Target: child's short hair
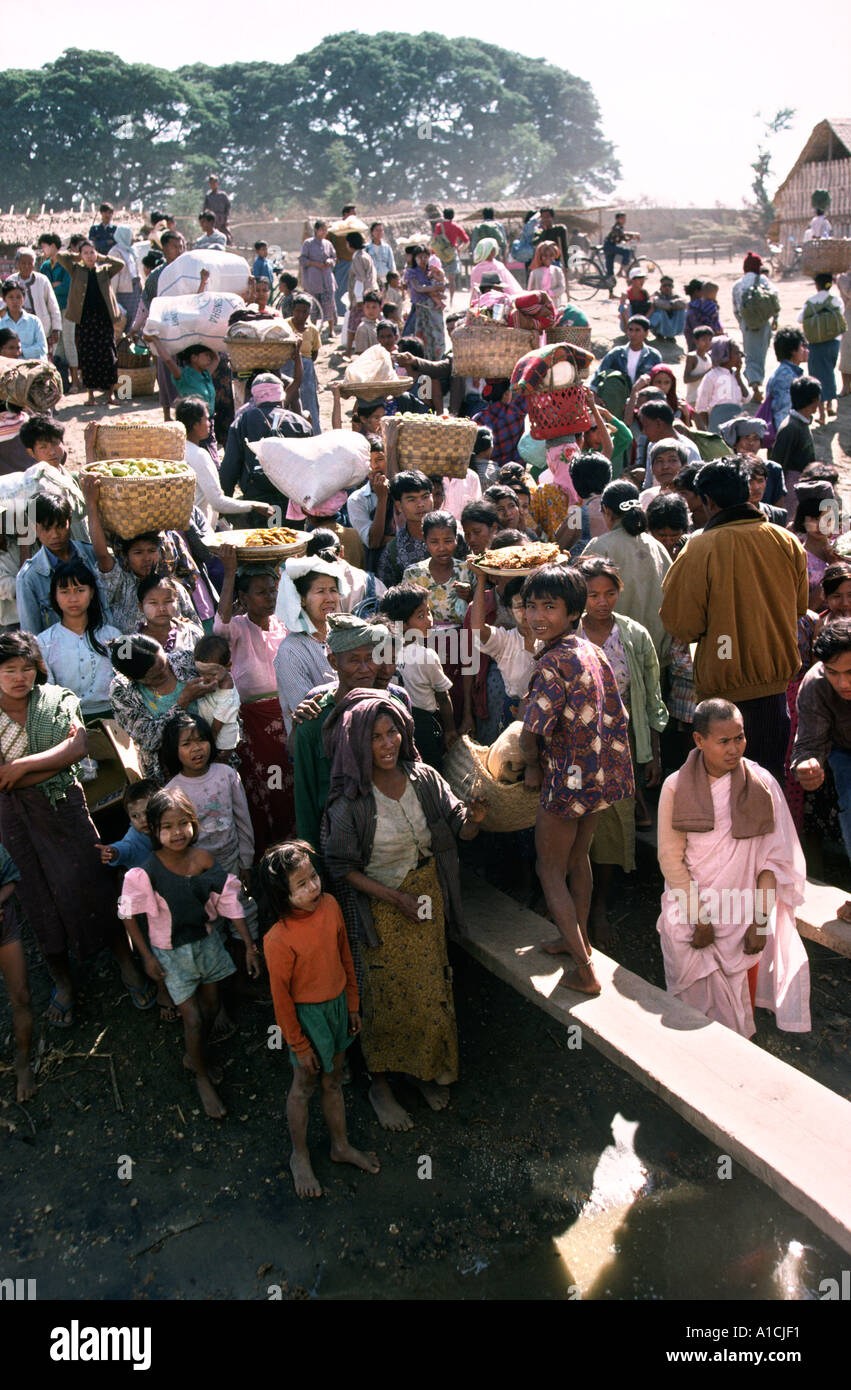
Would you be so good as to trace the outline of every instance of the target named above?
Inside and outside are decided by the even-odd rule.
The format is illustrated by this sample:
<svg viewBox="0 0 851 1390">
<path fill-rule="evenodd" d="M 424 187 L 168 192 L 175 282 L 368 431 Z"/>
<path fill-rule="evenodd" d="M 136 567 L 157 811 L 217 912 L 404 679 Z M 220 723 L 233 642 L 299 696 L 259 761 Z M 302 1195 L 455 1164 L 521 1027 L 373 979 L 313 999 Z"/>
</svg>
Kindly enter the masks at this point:
<svg viewBox="0 0 851 1390">
<path fill-rule="evenodd" d="M 719 697 L 705 699 L 696 705 L 693 717 L 693 731 L 703 736 L 707 736 L 712 722 L 725 721 L 733 718 L 741 712 L 733 702 Z"/>
<path fill-rule="evenodd" d="M 719 284 L 710 280 L 705 280 L 702 285 L 702 290 L 713 290 L 717 291 L 719 288 Z"/>
<path fill-rule="evenodd" d="M 673 452 L 677 455 L 680 467 L 685 466 L 689 461 L 689 452 L 684 442 L 678 440 L 673 437 L 655 441 L 647 448 L 647 460 L 650 465 L 651 469 L 658 455 L 665 452 Z"/>
<path fill-rule="evenodd" d="M 150 779 L 143 778 L 127 784 L 122 797 L 122 806 L 125 811 L 129 811 L 130 807 L 135 805 L 144 800 L 149 800 L 159 789 L 157 783 Z"/>
<path fill-rule="evenodd" d="M 502 595 L 502 600 L 505 605 L 510 607 L 515 597 L 522 594 L 526 576 L 515 576 L 513 579 L 509 580 L 504 589 Z"/>
<path fill-rule="evenodd" d="M 193 827 L 192 844 L 197 842 L 200 831 L 198 816 L 190 799 L 183 791 L 177 788 L 156 790 L 150 799 L 147 808 L 147 819 L 149 833 L 154 850 L 162 848 L 160 837 L 160 829 L 163 818 L 171 811 L 177 811 L 185 814 Z"/>
<path fill-rule="evenodd" d="M 298 283 L 297 277 L 289 272 L 282 272 L 279 276 L 279 284 L 283 283 L 291 293 L 297 287 Z"/>
<path fill-rule="evenodd" d="M 32 450 L 37 442 L 62 442 L 64 438 L 64 426 L 42 415 L 34 415 L 27 418 L 21 426 L 19 433 L 20 443 L 28 450 Z"/>
<path fill-rule="evenodd" d="M 495 504 L 500 501 L 512 501 L 516 502 L 516 496 L 512 488 L 506 484 L 497 482 L 486 489 L 483 495 L 483 501 Z"/>
<path fill-rule="evenodd" d="M 137 598 L 140 605 L 152 590 L 162 587 L 172 591 L 176 600 L 178 596 L 178 587 L 176 581 L 169 576 L 153 572 L 139 581 L 136 587 Z"/>
<path fill-rule="evenodd" d="M 611 482 L 612 472 L 610 461 L 601 453 L 594 451 L 582 452 L 571 460 L 569 467 L 570 477 L 577 495 L 583 500 L 593 495 L 601 494 L 607 485 Z"/>
<path fill-rule="evenodd" d="M 690 298 L 694 298 L 699 294 L 703 287 L 703 281 L 695 277 L 690 280 L 684 287 L 686 293 Z"/>
<path fill-rule="evenodd" d="M 632 315 L 627 322 L 627 327 L 640 327 L 649 333 L 651 325 L 648 318 L 643 315 Z"/>
<path fill-rule="evenodd" d="M 575 567 L 555 564 L 540 566 L 525 579 L 523 590 L 523 598 L 525 603 L 531 598 L 560 598 L 564 601 L 568 615 L 581 614 L 585 607 L 587 595 L 587 589 L 584 577 Z"/>
<path fill-rule="evenodd" d="M 196 730 L 202 739 L 210 745 L 210 758 L 215 757 L 216 747 L 215 738 L 209 724 L 202 716 L 184 711 L 178 711 L 166 722 L 163 728 L 159 750 L 159 760 L 163 769 L 169 777 L 174 777 L 182 771 L 178 750 L 181 733 L 188 729 Z"/>
<path fill-rule="evenodd" d="M 372 290 L 364 292 L 362 303 L 377 303 L 381 304 L 381 294 L 377 291 Z"/>
<path fill-rule="evenodd" d="M 660 495 L 652 499 L 647 508 L 646 513 L 648 528 L 651 533 L 664 529 L 678 530 L 684 533 L 688 531 L 690 523 L 690 516 L 686 502 L 681 496 L 669 493 Z"/>
<path fill-rule="evenodd" d="M 395 475 L 391 481 L 388 489 L 390 500 L 397 503 L 404 494 L 419 494 L 425 492 L 432 493 L 432 483 L 429 477 L 419 470 L 403 470 Z"/>
<path fill-rule="evenodd" d="M 790 395 L 792 407 L 797 410 L 804 408 L 821 399 L 821 386 L 817 379 L 811 376 L 802 376 L 792 381 L 790 385 Z"/>
<path fill-rule="evenodd" d="M 815 659 L 823 661 L 830 661 L 835 657 L 851 650 L 851 618 L 841 617 L 828 622 L 814 642 L 813 649 Z"/>
<path fill-rule="evenodd" d="M 790 326 L 779 328 L 773 339 L 773 345 L 775 356 L 778 362 L 791 359 L 795 352 L 806 344 L 806 338 L 802 331 Z"/>
<path fill-rule="evenodd" d="M 65 523 L 70 524 L 71 518 L 71 505 L 67 496 L 55 491 L 40 491 L 36 496 L 35 517 L 36 524 L 44 527 L 48 527 Z"/>
<path fill-rule="evenodd" d="M 175 408 L 175 417 L 178 423 L 183 425 L 187 435 L 194 426 L 201 422 L 207 409 L 206 402 L 197 396 L 189 396 L 178 399 Z"/>
<path fill-rule="evenodd" d="M 366 243 L 362 234 L 356 231 L 353 231 L 346 234 L 346 242 L 349 247 L 357 251 L 363 249 Z"/>
<path fill-rule="evenodd" d="M 24 632 L 0 632 L 0 667 L 13 660 L 22 660 L 36 671 L 36 684 L 44 684 L 47 680 L 47 672 L 42 651 L 34 635 Z"/>
<path fill-rule="evenodd" d="M 705 337 L 710 339 L 715 336 L 712 328 L 707 325 L 702 325 L 694 328 L 692 337 L 696 340 Z"/>
<path fill-rule="evenodd" d="M 623 581 L 619 569 L 606 556 L 594 556 L 580 557 L 575 563 L 575 567 L 582 575 L 587 583 L 593 580 L 604 578 L 610 580 L 619 590 L 623 590 Z"/>
<path fill-rule="evenodd" d="M 268 242 L 261 240 L 259 240 L 254 242 L 254 251 L 259 252 L 263 249 L 268 247 Z"/>
<path fill-rule="evenodd" d="M 483 500 L 467 503 L 462 510 L 461 519 L 462 526 L 478 523 L 490 527 L 499 526 L 498 514 L 494 505 Z"/>
<path fill-rule="evenodd" d="M 378 604 L 378 612 L 384 615 L 394 622 L 407 623 L 416 611 L 429 601 L 426 590 L 411 583 L 402 583 L 387 589 L 380 598 Z"/>
<path fill-rule="evenodd" d="M 387 285 L 394 284 L 399 281 L 399 273 L 395 270 L 387 272 L 386 281 Z"/>
<path fill-rule="evenodd" d="M 426 514 L 422 522 L 423 535 L 426 539 L 430 531 L 437 529 L 447 529 L 457 536 L 457 522 L 453 514 L 444 510 L 436 510 Z"/>
<path fill-rule="evenodd" d="M 491 541 L 490 548 L 493 549 L 506 548 L 510 546 L 521 545 L 527 542 L 529 538 L 524 533 L 517 529 L 513 528 L 504 528 L 496 533 Z"/>
<path fill-rule="evenodd" d="M 216 633 L 210 633 L 200 638 L 196 644 L 193 653 L 196 660 L 220 664 L 226 666 L 231 662 L 231 650 L 230 645 L 226 638 Z"/>
<path fill-rule="evenodd" d="M 410 334 L 400 338 L 398 348 L 400 352 L 406 352 L 416 357 L 422 357 L 425 350 L 425 345 L 423 339 L 414 335 Z"/>
<path fill-rule="evenodd" d="M 175 359 L 178 364 L 183 367 L 190 366 L 192 357 L 200 353 L 214 352 L 203 343 L 193 343 L 188 346 L 177 353 Z"/>
<path fill-rule="evenodd" d="M 290 876 L 306 858 L 312 863 L 313 846 L 303 840 L 290 840 L 274 846 L 266 852 L 259 864 L 256 873 L 258 904 L 261 910 L 261 918 L 265 930 L 286 917 L 293 909 L 290 893 Z"/>
</svg>

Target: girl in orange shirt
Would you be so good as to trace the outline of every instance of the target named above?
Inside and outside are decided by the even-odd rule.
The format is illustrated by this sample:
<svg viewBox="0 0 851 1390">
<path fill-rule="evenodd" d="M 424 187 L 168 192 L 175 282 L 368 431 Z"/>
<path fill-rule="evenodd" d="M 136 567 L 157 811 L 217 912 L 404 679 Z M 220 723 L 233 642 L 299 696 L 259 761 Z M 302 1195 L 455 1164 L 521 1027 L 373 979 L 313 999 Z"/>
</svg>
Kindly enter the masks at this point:
<svg viewBox="0 0 851 1390">
<path fill-rule="evenodd" d="M 348 1163 L 375 1174 L 380 1166 L 375 1154 L 357 1151 L 348 1141 L 342 1083 L 344 1053 L 361 1028 L 358 991 L 342 914 L 336 899 L 324 892 L 310 858 L 311 847 L 304 841 L 289 841 L 270 850 L 259 865 L 261 893 L 276 920 L 263 941 L 277 1023 L 288 1045 L 295 1075 L 287 1098 L 287 1120 L 293 1147 L 290 1164 L 298 1197 L 320 1197 L 323 1191 L 314 1173 L 307 1145 L 309 1103 L 320 1075 L 322 1111 L 331 1137 L 331 1160 Z"/>
</svg>

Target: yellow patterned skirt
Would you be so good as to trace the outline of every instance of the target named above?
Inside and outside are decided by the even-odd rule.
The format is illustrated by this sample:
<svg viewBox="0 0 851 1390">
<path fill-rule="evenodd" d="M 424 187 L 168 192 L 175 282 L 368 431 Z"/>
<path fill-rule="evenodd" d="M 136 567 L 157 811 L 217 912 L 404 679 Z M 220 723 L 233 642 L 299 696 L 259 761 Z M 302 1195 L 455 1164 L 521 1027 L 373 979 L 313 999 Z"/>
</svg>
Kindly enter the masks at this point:
<svg viewBox="0 0 851 1390">
<path fill-rule="evenodd" d="M 432 918 L 414 923 L 403 916 L 395 907 L 374 897 L 370 901 L 381 946 L 362 948 L 365 972 L 361 1042 L 367 1066 L 372 1073 L 403 1072 L 422 1080 L 450 1084 L 458 1076 L 458 1045 L 451 976 L 447 953 L 443 901 L 434 859 L 408 873 L 399 890 L 416 898 L 427 895 L 432 902 Z"/>
</svg>

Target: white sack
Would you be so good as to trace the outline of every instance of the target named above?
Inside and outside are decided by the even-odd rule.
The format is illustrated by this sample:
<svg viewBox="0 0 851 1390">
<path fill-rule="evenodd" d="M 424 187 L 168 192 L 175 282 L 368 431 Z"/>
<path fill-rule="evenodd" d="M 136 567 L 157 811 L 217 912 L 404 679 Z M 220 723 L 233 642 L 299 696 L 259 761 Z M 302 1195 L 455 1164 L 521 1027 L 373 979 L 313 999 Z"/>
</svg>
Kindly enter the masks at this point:
<svg viewBox="0 0 851 1390">
<path fill-rule="evenodd" d="M 197 294 L 199 290 L 201 270 L 206 269 L 211 273 L 205 289 L 210 293 L 228 293 L 242 296 L 248 291 L 250 275 L 249 264 L 240 256 L 232 253 L 210 249 L 202 249 L 184 252 L 162 270 L 157 285 L 157 294 L 161 297 L 171 297 Z"/>
<path fill-rule="evenodd" d="M 278 490 L 307 512 L 326 501 L 337 492 L 357 487 L 365 481 L 369 472 L 370 444 L 366 437 L 352 431 L 332 430 L 310 438 L 290 439 L 271 437 L 249 444 L 259 459 L 263 471 Z"/>
</svg>

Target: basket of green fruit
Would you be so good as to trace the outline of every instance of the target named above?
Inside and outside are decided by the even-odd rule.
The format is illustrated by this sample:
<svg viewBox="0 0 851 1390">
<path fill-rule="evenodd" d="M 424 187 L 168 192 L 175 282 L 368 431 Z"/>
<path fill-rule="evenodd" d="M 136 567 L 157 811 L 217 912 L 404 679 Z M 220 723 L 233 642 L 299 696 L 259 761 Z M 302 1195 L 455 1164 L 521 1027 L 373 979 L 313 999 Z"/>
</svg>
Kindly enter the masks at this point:
<svg viewBox="0 0 851 1390">
<path fill-rule="evenodd" d="M 189 525 L 195 496 L 195 474 L 185 462 L 150 459 L 114 459 L 87 465 L 84 473 L 99 479 L 98 509 L 105 529 L 126 540 L 146 532 L 165 530 L 183 530 Z"/>
</svg>

